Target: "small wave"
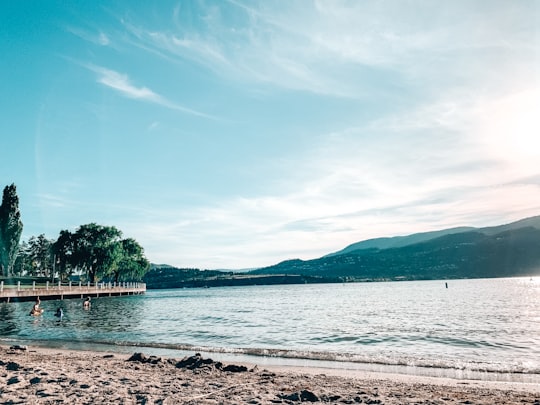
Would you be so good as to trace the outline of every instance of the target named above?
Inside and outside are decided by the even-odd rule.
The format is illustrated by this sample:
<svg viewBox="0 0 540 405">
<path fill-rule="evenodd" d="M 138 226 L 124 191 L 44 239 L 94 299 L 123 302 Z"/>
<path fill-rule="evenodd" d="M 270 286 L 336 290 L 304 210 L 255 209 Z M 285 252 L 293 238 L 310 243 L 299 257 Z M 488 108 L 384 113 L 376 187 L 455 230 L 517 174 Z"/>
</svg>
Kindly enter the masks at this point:
<svg viewBox="0 0 540 405">
<path fill-rule="evenodd" d="M 48 347 L 94 350 L 117 350 L 128 353 L 133 348 L 152 350 L 157 349 L 161 355 L 172 357 L 196 352 L 211 353 L 244 357 L 246 361 L 257 362 L 257 358 L 262 359 L 272 359 L 274 364 L 309 365 L 331 368 L 350 369 L 445 377 L 461 379 L 474 379 L 503 381 L 540 382 L 540 368 L 533 366 L 492 364 L 476 362 L 449 363 L 441 359 L 422 359 L 403 356 L 385 356 L 381 354 L 354 354 L 342 352 L 334 352 L 264 348 L 220 347 L 178 343 L 140 342 L 121 340 L 114 341 L 96 340 L 75 341 L 71 340 L 43 341 L 22 339 L 28 343 Z M 14 343 L 13 339 L 0 338 L 0 341 Z M 17 343 L 22 341 L 18 338 Z"/>
</svg>

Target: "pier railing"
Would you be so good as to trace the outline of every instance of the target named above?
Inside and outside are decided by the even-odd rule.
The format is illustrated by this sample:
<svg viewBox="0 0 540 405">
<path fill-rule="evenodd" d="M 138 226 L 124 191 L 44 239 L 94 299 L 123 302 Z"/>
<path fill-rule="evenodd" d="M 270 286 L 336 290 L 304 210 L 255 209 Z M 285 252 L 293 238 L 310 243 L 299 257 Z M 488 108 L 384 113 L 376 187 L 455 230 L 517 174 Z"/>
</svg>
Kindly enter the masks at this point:
<svg viewBox="0 0 540 405">
<path fill-rule="evenodd" d="M 52 283 L 38 284 L 34 282 L 30 285 L 23 285 L 19 282 L 15 285 L 5 285 L 2 280 L 0 283 L 0 301 L 9 301 L 13 300 L 26 301 L 38 298 L 43 299 L 54 299 L 75 298 L 89 296 L 95 297 L 106 296 L 137 295 L 146 293 L 146 284 L 137 282 L 118 282 L 84 283 L 80 282 L 76 283 Z"/>
</svg>

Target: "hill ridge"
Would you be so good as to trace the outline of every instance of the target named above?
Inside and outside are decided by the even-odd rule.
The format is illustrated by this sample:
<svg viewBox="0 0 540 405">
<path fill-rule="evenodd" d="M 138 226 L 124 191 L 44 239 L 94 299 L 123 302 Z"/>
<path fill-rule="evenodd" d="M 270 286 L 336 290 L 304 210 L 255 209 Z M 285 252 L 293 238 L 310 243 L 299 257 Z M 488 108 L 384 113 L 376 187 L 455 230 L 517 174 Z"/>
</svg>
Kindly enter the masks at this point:
<svg viewBox="0 0 540 405">
<path fill-rule="evenodd" d="M 361 246 L 365 248 L 344 250 L 312 260 L 291 259 L 272 265 L 249 273 L 256 274 L 298 274 L 333 278 L 340 277 L 347 281 L 402 279 L 434 279 L 525 276 L 540 274 L 540 216 L 535 216 L 503 225 L 480 228 L 464 227 L 411 235 L 397 239 L 397 246 L 373 243 L 369 244 L 353 244 L 348 246 Z"/>
</svg>

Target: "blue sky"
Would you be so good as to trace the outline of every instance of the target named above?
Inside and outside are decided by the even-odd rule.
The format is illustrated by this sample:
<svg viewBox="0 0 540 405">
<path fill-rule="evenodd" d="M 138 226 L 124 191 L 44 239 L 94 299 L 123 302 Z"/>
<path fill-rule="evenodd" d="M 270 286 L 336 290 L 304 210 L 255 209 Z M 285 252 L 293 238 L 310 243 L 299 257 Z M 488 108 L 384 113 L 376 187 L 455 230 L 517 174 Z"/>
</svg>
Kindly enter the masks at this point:
<svg viewBox="0 0 540 405">
<path fill-rule="evenodd" d="M 289 258 L 313 259 L 368 238 L 400 235 L 464 225 L 479 226 L 498 225 L 540 213 L 540 3 L 536 1 L 275 1 L 20 1 L 0 1 L 1 91 L 0 186 L 16 183 L 24 226 L 23 239 L 44 233 L 48 238 L 57 238 L 59 231 L 92 222 L 115 226 L 141 243 L 150 261 L 184 267 L 237 269 L 270 265 Z"/>
</svg>

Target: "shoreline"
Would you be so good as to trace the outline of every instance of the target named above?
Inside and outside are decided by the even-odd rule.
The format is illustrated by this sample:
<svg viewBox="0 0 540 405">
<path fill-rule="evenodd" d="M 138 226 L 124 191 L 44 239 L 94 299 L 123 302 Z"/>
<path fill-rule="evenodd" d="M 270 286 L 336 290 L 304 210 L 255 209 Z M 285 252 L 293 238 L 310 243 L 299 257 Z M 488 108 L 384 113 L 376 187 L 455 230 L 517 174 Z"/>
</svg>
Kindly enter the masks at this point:
<svg viewBox="0 0 540 405">
<path fill-rule="evenodd" d="M 188 356 L 182 359 L 142 355 L 132 361 L 133 354 L 50 348 L 29 346 L 23 351 L 0 343 L 0 388 L 0 403 L 148 403 L 172 404 L 181 403 L 204 404 L 243 404 L 297 403 L 315 400 L 328 403 L 443 404 L 465 403 L 484 404 L 502 403 L 509 404 L 540 404 L 540 384 L 527 383 L 468 380 L 351 370 L 292 366 L 263 365 L 255 363 L 221 363 L 205 356 Z"/>
<path fill-rule="evenodd" d="M 197 352 L 218 361 L 257 365 L 265 368 L 308 369 L 329 370 L 329 373 L 347 375 L 364 373 L 384 376 L 388 375 L 407 376 L 414 378 L 435 378 L 462 381 L 494 382 L 524 384 L 537 384 L 540 388 L 540 374 L 500 372 L 406 365 L 375 363 L 367 363 L 346 361 L 317 359 L 306 357 L 286 357 L 270 355 L 260 355 L 234 351 L 208 350 L 204 347 L 193 346 L 189 348 L 175 349 L 159 346 L 141 344 L 137 345 L 114 344 L 103 342 L 69 341 L 58 340 L 50 341 L 25 340 L 17 339 L 0 340 L 0 346 L 25 345 L 44 349 L 102 353 L 129 354 L 136 352 L 142 352 L 147 355 L 160 356 L 166 358 L 180 358 Z"/>
</svg>

